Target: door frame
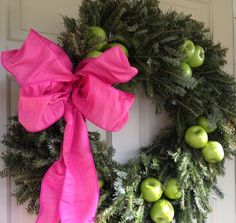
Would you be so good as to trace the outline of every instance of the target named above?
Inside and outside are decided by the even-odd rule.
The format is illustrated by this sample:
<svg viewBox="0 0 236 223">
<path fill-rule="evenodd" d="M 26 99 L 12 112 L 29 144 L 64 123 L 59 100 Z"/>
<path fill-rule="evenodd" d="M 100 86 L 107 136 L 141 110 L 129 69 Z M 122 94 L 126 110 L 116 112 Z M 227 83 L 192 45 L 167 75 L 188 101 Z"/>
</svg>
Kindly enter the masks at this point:
<svg viewBox="0 0 236 223">
<path fill-rule="evenodd" d="M 7 98 L 9 94 L 7 94 L 7 86 L 9 82 L 6 73 L 3 69 L 1 65 L 0 67 L 0 104 L 1 102 L 0 109 L 0 138 L 2 138 L 2 135 L 5 133 L 6 129 L 7 119 L 9 111 L 7 101 L 8 103 L 8 98 Z M 0 203 L 0 212 L 1 222 L 5 223 L 9 223 L 10 221 L 10 214 L 9 210 L 10 204 L 10 198 L 9 200 L 10 193 L 9 188 L 10 182 L 9 178 L 0 178 L 0 198 L 1 196 Z M 0 0 L 0 52 L 5 49 L 6 45 L 7 27 L 7 0 Z M 4 152 L 6 149 L 4 145 L 0 143 L 0 153 Z M 0 169 L 4 168 L 3 167 L 3 162 L 1 158 L 0 160 Z"/>
</svg>

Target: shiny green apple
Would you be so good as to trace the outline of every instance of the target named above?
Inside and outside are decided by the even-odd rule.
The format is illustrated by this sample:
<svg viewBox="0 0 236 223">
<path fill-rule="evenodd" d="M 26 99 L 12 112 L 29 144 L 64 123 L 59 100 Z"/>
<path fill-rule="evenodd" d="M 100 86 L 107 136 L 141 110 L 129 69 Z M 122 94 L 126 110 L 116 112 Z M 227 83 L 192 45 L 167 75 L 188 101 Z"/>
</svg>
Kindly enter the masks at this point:
<svg viewBox="0 0 236 223">
<path fill-rule="evenodd" d="M 126 54 L 127 58 L 129 55 L 128 50 L 123 44 L 119 43 L 111 43 L 107 45 L 107 49 L 115 46 L 120 46 L 125 54 Z"/>
<path fill-rule="evenodd" d="M 162 185 L 160 181 L 154 178 L 147 178 L 141 183 L 140 188 L 142 194 L 144 199 L 145 200 L 149 202 L 154 202 L 160 199 L 163 193 Z"/>
<path fill-rule="evenodd" d="M 182 195 L 182 194 L 179 187 L 178 182 L 176 179 L 172 178 L 170 178 L 166 183 L 164 187 L 164 193 L 166 196 L 167 197 L 174 200 L 179 199 Z"/>
<path fill-rule="evenodd" d="M 202 150 L 202 153 L 205 160 L 209 163 L 217 163 L 221 161 L 224 157 L 224 151 L 222 146 L 219 142 L 215 141 L 209 141 L 206 145 Z"/>
<path fill-rule="evenodd" d="M 101 55 L 102 53 L 102 52 L 97 50 L 93 50 L 93 51 L 88 52 L 85 57 L 88 58 L 95 58 Z"/>
<path fill-rule="evenodd" d="M 200 46 L 196 45 L 198 46 L 195 46 L 195 50 L 193 56 L 188 60 L 188 64 L 193 68 L 196 68 L 202 65 L 205 59 L 205 53 L 204 49 Z"/>
<path fill-rule="evenodd" d="M 208 119 L 206 117 L 202 116 L 200 116 L 197 120 L 199 126 L 200 126 L 205 129 L 205 130 L 207 133 L 211 133 L 215 131 L 216 129 L 217 128 L 215 123 L 210 123 Z"/>
<path fill-rule="evenodd" d="M 93 48 L 97 50 L 100 50 L 104 48 L 106 44 L 107 36 L 105 31 L 100 27 L 96 26 L 93 26 L 89 28 L 88 35 L 88 43 L 89 47 Z"/>
<path fill-rule="evenodd" d="M 187 129 L 187 130 L 185 134 L 185 140 L 188 145 L 193 148 L 199 149 L 204 147 L 207 143 L 208 141 L 208 137 L 207 132 L 200 126 L 196 125 Z"/>
<path fill-rule="evenodd" d="M 179 48 L 180 52 L 184 54 L 185 56 L 186 54 L 186 60 L 189 60 L 194 54 L 195 50 L 195 46 L 193 42 L 191 40 L 187 39 L 183 42 L 183 44 L 179 46 Z"/>
<path fill-rule="evenodd" d="M 192 77 L 192 69 L 191 68 L 187 63 L 183 62 L 182 64 L 181 62 L 182 75 L 184 78 L 188 78 L 188 79 Z"/>
<path fill-rule="evenodd" d="M 174 209 L 171 203 L 168 201 L 164 199 L 161 199 L 154 203 L 154 204 L 151 208 L 150 215 L 152 220 L 156 223 L 169 223 L 173 220 L 174 216 Z"/>
</svg>

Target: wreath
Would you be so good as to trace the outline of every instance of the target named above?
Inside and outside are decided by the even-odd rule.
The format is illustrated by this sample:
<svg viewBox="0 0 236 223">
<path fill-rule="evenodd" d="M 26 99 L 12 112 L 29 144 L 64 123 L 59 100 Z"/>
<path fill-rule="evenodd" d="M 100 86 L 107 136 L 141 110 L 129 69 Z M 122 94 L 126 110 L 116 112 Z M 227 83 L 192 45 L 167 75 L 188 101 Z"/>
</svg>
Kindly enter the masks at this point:
<svg viewBox="0 0 236 223">
<path fill-rule="evenodd" d="M 133 92 L 139 87 L 155 104 L 157 113 L 165 109 L 168 113 L 171 120 L 170 126 L 164 129 L 154 138 L 152 143 L 148 146 L 140 148 L 139 155 L 123 165 L 112 159 L 115 150 L 102 142 L 98 133 L 94 132 L 89 133 L 90 141 L 99 177 L 100 197 L 96 222 L 101 223 L 110 222 L 114 223 L 119 222 L 135 223 L 148 222 L 171 222 L 174 214 L 175 222 L 180 223 L 196 222 L 201 223 L 206 222 L 207 216 L 211 209 L 209 203 L 213 191 L 222 199 L 224 195 L 217 185 L 217 176 L 225 174 L 225 161 L 232 158 L 235 154 L 236 98 L 236 84 L 233 77 L 222 70 L 225 61 L 226 49 L 222 48 L 220 44 L 215 44 L 209 36 L 209 30 L 205 28 L 203 24 L 192 19 L 190 15 L 186 15 L 171 11 L 165 13 L 161 11 L 157 0 L 85 0 L 81 5 L 78 19 L 63 17 L 66 30 L 59 35 L 58 42 L 73 62 L 74 68 L 84 57 L 97 57 L 105 50 L 118 44 L 128 56 L 131 64 L 139 70 L 139 74 L 128 83 L 114 86 L 120 89 Z M 28 133 L 19 123 L 17 117 L 11 117 L 9 123 L 7 132 L 3 139 L 3 143 L 10 148 L 2 156 L 6 167 L 1 173 L 2 177 L 13 176 L 16 186 L 15 195 L 19 204 L 27 203 L 27 209 L 29 213 L 38 213 L 38 208 L 41 179 L 49 167 L 59 156 L 59 150 L 63 135 L 65 125 L 64 120 L 60 120 L 48 129 L 38 133 Z M 162 210 L 167 207 L 167 212 Z"/>
</svg>

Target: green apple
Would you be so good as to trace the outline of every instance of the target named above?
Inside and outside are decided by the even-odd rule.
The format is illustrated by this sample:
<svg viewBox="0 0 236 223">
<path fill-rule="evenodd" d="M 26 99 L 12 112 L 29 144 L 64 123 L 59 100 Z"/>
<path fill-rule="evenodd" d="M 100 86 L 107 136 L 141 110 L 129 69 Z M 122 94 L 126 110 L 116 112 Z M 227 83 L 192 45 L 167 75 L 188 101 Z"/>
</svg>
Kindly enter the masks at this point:
<svg viewBox="0 0 236 223">
<path fill-rule="evenodd" d="M 205 129 L 205 130 L 207 133 L 211 133 L 215 131 L 216 129 L 217 128 L 215 123 L 213 123 L 209 122 L 209 121 L 206 117 L 202 116 L 200 116 L 197 120 L 199 126 L 200 126 Z"/>
<path fill-rule="evenodd" d="M 98 184 L 99 182 L 99 189 L 101 189 L 104 185 L 104 181 L 100 179 L 99 180 Z"/>
<path fill-rule="evenodd" d="M 144 199 L 145 200 L 149 202 L 154 202 L 160 199 L 163 193 L 162 185 L 161 182 L 154 178 L 146 178 L 141 184 L 140 189 Z"/>
<path fill-rule="evenodd" d="M 179 199 L 182 195 L 181 191 L 180 190 L 177 180 L 173 178 L 170 178 L 166 183 L 164 189 L 164 193 L 166 196 L 167 197 L 174 200 Z"/>
<path fill-rule="evenodd" d="M 181 62 L 182 76 L 185 78 L 191 78 L 192 76 L 192 69 L 191 68 L 187 63 L 183 62 L 182 64 Z"/>
<path fill-rule="evenodd" d="M 183 44 L 179 46 L 179 48 L 180 52 L 184 54 L 185 56 L 186 54 L 186 60 L 188 60 L 193 56 L 195 51 L 195 47 L 194 43 L 190 40 L 186 39 Z"/>
<path fill-rule="evenodd" d="M 193 148 L 199 149 L 204 147 L 207 143 L 208 141 L 208 137 L 207 132 L 200 126 L 196 125 L 187 129 L 187 130 L 185 134 L 185 140 L 188 145 Z"/>
<path fill-rule="evenodd" d="M 196 68 L 202 65 L 205 59 L 205 54 L 204 49 L 200 46 L 196 45 L 195 48 L 195 50 L 193 56 L 188 60 L 188 64 L 193 68 Z"/>
<path fill-rule="evenodd" d="M 217 163 L 221 161 L 224 157 L 224 151 L 222 146 L 219 142 L 215 141 L 209 141 L 206 145 L 202 150 L 202 153 L 205 160 L 210 163 Z"/>
<path fill-rule="evenodd" d="M 88 35 L 88 43 L 89 47 L 93 47 L 94 49 L 99 50 L 103 49 L 106 44 L 106 42 L 107 36 L 105 31 L 100 27 L 96 26 L 93 26 L 89 28 Z"/>
<path fill-rule="evenodd" d="M 101 55 L 102 53 L 102 52 L 97 50 L 93 50 L 93 51 L 88 52 L 85 57 L 88 58 L 95 58 Z"/>
<path fill-rule="evenodd" d="M 154 204 L 151 208 L 150 215 L 152 220 L 156 223 L 169 223 L 173 220 L 174 216 L 174 209 L 171 203 L 168 201 L 164 199 L 161 199 L 154 203 Z"/>
<path fill-rule="evenodd" d="M 107 45 L 107 49 L 115 46 L 120 46 L 121 47 L 123 51 L 126 55 L 128 57 L 129 54 L 127 49 L 123 44 L 119 43 L 111 43 Z"/>
</svg>

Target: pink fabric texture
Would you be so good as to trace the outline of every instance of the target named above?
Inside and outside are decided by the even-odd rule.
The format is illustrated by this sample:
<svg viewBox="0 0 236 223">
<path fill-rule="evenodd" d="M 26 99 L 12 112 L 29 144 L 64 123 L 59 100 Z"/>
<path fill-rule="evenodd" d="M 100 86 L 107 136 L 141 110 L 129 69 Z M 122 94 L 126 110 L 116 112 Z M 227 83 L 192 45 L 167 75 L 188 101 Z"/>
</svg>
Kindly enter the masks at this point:
<svg viewBox="0 0 236 223">
<path fill-rule="evenodd" d="M 96 221 L 95 218 L 99 195 L 97 175 L 90 147 L 85 119 L 89 120 L 105 130 L 116 131 L 122 128 L 126 123 L 128 119 L 128 113 L 134 101 L 134 96 L 128 93 L 113 88 L 112 84 L 122 83 L 128 81 L 137 74 L 137 69 L 131 66 L 126 56 L 118 46 L 110 49 L 97 58 L 82 60 L 73 75 L 72 65 L 68 57 L 60 47 L 43 37 L 32 29 L 21 48 L 16 50 L 3 51 L 1 57 L 4 68 L 13 75 L 20 87 L 20 93 L 18 113 L 19 120 L 26 129 L 31 132 L 37 132 L 47 128 L 63 116 L 66 121 L 64 136 L 60 157 L 48 170 L 43 179 L 41 187 L 40 202 L 40 212 L 36 222 L 43 223 L 91 223 Z"/>
</svg>

